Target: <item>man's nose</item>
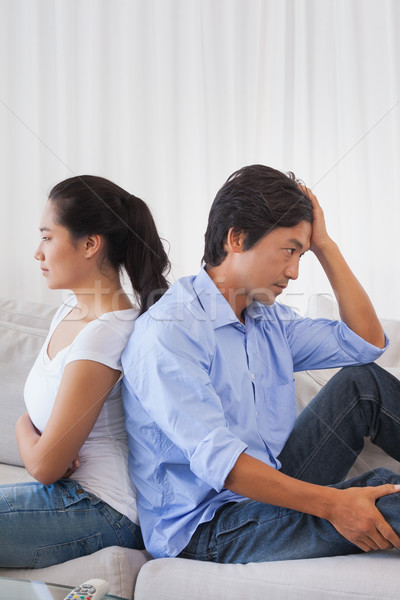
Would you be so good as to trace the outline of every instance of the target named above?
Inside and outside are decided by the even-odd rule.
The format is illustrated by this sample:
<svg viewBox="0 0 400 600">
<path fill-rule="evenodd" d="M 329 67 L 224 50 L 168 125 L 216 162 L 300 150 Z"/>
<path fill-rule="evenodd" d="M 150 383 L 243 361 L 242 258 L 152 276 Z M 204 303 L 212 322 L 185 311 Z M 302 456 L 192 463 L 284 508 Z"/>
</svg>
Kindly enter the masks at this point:
<svg viewBox="0 0 400 600">
<path fill-rule="evenodd" d="M 291 262 L 287 267 L 285 271 L 285 275 L 290 279 L 295 281 L 298 277 L 299 271 L 299 260 L 296 256 L 296 259 L 292 261 Z"/>
</svg>

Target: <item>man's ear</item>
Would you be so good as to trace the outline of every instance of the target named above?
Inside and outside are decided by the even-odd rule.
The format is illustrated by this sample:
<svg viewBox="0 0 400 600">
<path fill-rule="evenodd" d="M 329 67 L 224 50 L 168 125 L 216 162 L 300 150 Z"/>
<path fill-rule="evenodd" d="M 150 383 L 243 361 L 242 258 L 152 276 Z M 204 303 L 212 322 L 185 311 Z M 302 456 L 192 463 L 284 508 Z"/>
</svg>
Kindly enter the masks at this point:
<svg viewBox="0 0 400 600">
<path fill-rule="evenodd" d="M 97 255 L 100 250 L 102 246 L 103 240 L 101 235 L 97 234 L 92 234 L 86 237 L 85 244 L 85 254 L 86 258 L 91 258 L 96 255 Z"/>
<path fill-rule="evenodd" d="M 242 230 L 237 230 L 232 227 L 229 230 L 227 235 L 226 244 L 227 249 L 234 253 L 240 253 L 244 251 L 244 244 L 246 235 Z"/>
</svg>

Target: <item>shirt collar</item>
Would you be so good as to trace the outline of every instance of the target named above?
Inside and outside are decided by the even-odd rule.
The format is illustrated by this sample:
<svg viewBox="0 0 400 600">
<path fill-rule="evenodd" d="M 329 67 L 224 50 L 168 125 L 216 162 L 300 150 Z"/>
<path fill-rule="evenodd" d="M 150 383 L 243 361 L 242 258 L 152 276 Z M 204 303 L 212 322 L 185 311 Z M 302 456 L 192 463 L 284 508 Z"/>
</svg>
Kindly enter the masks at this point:
<svg viewBox="0 0 400 600">
<path fill-rule="evenodd" d="M 199 302 L 205 312 L 208 316 L 215 329 L 228 325 L 233 325 L 244 330 L 244 326 L 236 316 L 231 306 L 220 292 L 217 287 L 204 268 L 200 272 L 193 281 L 193 288 L 197 296 Z"/>
</svg>

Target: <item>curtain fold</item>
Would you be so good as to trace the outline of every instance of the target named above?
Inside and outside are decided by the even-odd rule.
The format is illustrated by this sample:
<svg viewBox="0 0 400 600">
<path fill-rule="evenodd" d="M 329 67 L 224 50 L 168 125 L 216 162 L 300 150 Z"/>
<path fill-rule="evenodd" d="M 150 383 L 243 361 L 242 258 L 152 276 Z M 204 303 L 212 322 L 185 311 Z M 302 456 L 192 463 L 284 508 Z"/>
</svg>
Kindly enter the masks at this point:
<svg viewBox="0 0 400 600">
<path fill-rule="evenodd" d="M 400 319 L 400 279 L 398 271 L 397 249 L 400 230 L 400 40 L 397 34 L 400 23 L 400 4 L 395 0 L 140 0 L 0 0 L 0 149 L 2 185 L 0 208 L 0 236 L 2 295 L 57 302 L 57 295 L 48 291 L 32 256 L 39 238 L 38 227 L 47 192 L 57 181 L 75 174 L 92 173 L 108 177 L 149 203 L 162 236 L 170 243 L 174 278 L 198 271 L 203 250 L 203 239 L 209 208 L 219 187 L 234 170 L 246 164 L 263 163 L 285 171 L 292 170 L 314 190 L 324 207 L 329 229 L 373 300 L 380 316 Z M 333 293 L 315 257 L 306 255 L 302 261 L 300 278 L 290 288 L 284 300 L 304 313 L 311 293 Z"/>
</svg>

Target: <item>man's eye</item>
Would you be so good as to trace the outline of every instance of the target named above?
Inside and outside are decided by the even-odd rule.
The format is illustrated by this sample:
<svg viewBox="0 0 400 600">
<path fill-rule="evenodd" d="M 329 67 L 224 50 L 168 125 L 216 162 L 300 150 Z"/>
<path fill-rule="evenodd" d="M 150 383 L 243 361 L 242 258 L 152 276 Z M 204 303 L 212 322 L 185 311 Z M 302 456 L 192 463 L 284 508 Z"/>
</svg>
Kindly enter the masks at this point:
<svg viewBox="0 0 400 600">
<path fill-rule="evenodd" d="M 41 240 L 43 241 L 47 241 L 51 238 L 44 236 L 40 238 L 42 239 Z"/>
<path fill-rule="evenodd" d="M 288 248 L 286 249 L 291 256 L 294 254 L 295 250 L 295 248 Z"/>
</svg>

